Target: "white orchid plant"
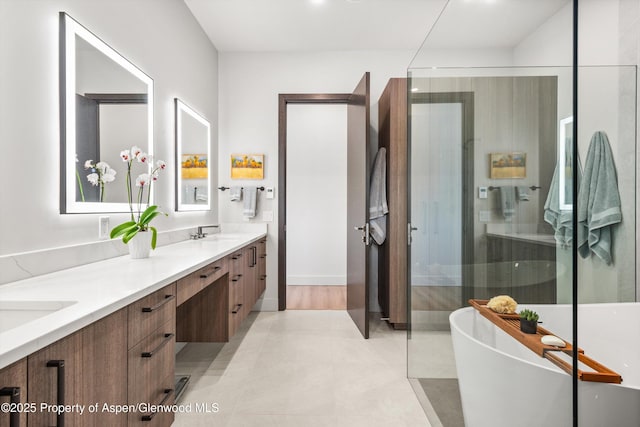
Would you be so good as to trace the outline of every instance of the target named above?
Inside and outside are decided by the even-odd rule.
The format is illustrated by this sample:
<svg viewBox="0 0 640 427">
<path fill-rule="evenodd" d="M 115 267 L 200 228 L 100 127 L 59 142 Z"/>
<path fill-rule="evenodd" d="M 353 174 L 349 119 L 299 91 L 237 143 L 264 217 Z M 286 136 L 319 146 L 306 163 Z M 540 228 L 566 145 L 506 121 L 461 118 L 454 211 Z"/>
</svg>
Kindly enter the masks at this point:
<svg viewBox="0 0 640 427">
<path fill-rule="evenodd" d="M 100 186 L 100 191 L 99 198 L 100 202 L 104 202 L 105 188 L 105 184 L 112 182 L 115 180 L 116 171 L 110 167 L 107 163 L 101 161 L 96 163 L 92 160 L 87 160 L 84 165 L 85 170 L 89 170 L 91 171 L 86 178 L 93 186 Z"/>
<path fill-rule="evenodd" d="M 128 150 L 124 150 L 119 154 L 123 162 L 127 163 L 126 185 L 129 205 L 131 215 L 130 220 L 119 225 L 112 229 L 110 234 L 111 238 L 122 237 L 123 243 L 128 243 L 138 232 L 150 230 L 152 234 L 151 245 L 152 249 L 156 249 L 157 233 L 156 228 L 149 225 L 154 218 L 159 215 L 168 215 L 157 210 L 157 205 L 150 205 L 151 188 L 151 184 L 157 180 L 160 172 L 166 168 L 166 163 L 161 160 L 157 160 L 150 173 L 143 173 L 137 176 L 135 180 L 135 185 L 138 189 L 134 199 L 134 193 L 132 177 L 132 167 L 135 162 L 148 166 L 152 160 L 150 156 L 142 151 L 139 147 L 135 146 Z M 146 204 L 145 201 L 145 188 L 146 190 Z"/>
</svg>

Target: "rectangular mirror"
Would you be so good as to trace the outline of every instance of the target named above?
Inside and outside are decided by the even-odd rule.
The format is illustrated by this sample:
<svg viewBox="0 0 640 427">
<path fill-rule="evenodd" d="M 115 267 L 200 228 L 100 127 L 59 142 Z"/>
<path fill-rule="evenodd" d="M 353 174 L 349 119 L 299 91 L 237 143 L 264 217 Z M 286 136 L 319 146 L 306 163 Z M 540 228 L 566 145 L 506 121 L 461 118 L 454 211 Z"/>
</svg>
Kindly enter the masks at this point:
<svg viewBox="0 0 640 427">
<path fill-rule="evenodd" d="M 210 124 L 206 119 L 176 97 L 175 101 L 176 145 L 176 211 L 210 210 L 211 188 L 209 179 L 210 173 Z"/>
<path fill-rule="evenodd" d="M 559 128 L 558 161 L 559 169 L 558 174 L 559 190 L 559 206 L 560 210 L 572 210 L 573 206 L 573 171 L 572 167 L 573 163 L 573 117 L 568 117 L 560 120 Z"/>
<path fill-rule="evenodd" d="M 153 80 L 133 64 L 64 12 L 60 12 L 60 81 L 61 155 L 61 213 L 128 212 L 126 178 L 127 164 L 120 158 L 120 152 L 135 146 L 152 157 L 153 151 Z M 139 173 L 150 173 L 152 161 L 147 165 L 139 165 Z"/>
</svg>

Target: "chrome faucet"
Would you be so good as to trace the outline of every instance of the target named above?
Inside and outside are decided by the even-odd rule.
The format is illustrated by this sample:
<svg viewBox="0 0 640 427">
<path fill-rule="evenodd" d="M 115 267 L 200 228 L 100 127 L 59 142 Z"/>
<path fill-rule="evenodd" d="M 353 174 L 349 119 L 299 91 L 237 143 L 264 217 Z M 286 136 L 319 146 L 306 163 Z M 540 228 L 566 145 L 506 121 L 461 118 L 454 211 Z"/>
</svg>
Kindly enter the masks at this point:
<svg viewBox="0 0 640 427">
<path fill-rule="evenodd" d="M 202 231 L 207 228 L 219 228 L 219 225 L 206 225 L 204 226 L 199 226 L 198 225 L 196 234 L 192 235 L 191 234 L 191 238 L 195 240 L 203 238 L 207 236 L 207 234 Z"/>
</svg>

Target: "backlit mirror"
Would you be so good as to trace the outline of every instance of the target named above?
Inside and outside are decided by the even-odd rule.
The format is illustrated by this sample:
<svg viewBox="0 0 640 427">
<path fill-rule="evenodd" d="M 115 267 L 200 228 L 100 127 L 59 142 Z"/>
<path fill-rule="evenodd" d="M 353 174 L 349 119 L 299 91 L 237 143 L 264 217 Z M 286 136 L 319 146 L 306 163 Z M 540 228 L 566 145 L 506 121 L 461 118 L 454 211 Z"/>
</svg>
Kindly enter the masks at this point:
<svg viewBox="0 0 640 427">
<path fill-rule="evenodd" d="M 127 165 L 120 157 L 121 152 L 135 146 L 151 156 L 153 152 L 153 81 L 137 67 L 65 13 L 60 12 L 60 98 L 61 136 L 61 213 L 128 212 L 126 177 Z M 149 173 L 151 168 L 146 164 L 133 165 L 138 169 L 134 174 Z"/>
<path fill-rule="evenodd" d="M 210 210 L 211 188 L 209 180 L 210 144 L 210 124 L 206 119 L 176 97 L 175 101 L 176 143 L 176 210 L 181 211 Z"/>
</svg>

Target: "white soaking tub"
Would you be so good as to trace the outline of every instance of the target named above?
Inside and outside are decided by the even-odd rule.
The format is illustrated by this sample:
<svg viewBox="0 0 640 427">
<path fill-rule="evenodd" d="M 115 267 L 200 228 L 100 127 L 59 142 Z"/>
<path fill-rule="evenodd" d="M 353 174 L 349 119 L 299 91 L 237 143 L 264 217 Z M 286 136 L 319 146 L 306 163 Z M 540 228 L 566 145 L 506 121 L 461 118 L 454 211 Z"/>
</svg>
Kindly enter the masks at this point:
<svg viewBox="0 0 640 427">
<path fill-rule="evenodd" d="M 571 376 L 547 360 L 538 356 L 485 318 L 472 307 L 458 309 L 450 315 L 451 332 L 466 427 L 499 426 L 537 427 L 544 426 L 570 427 L 573 422 Z M 580 427 L 636 427 L 640 426 L 640 303 L 580 304 L 578 315 L 578 344 L 587 355 L 620 374 L 623 380 L 621 385 L 579 381 L 578 394 L 578 419 Z M 543 327 L 571 343 L 571 305 L 519 305 L 518 310 L 529 308 L 538 312 Z"/>
</svg>

